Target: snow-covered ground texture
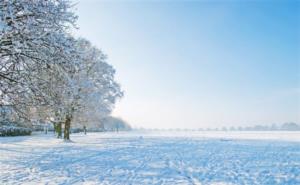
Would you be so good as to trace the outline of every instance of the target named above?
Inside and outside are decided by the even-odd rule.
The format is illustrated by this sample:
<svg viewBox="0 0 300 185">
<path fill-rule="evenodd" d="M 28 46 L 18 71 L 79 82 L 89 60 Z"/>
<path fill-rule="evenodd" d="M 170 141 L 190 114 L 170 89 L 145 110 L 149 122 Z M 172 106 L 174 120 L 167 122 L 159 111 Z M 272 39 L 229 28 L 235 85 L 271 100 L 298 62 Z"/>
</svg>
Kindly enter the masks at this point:
<svg viewBox="0 0 300 185">
<path fill-rule="evenodd" d="M 67 143 L 55 138 L 51 134 L 45 135 L 35 133 L 31 136 L 5 137 L 0 138 L 0 184 L 8 185 L 29 184 L 110 184 L 128 185 L 159 184 L 175 185 L 180 184 L 184 185 L 195 184 L 239 184 L 260 185 L 267 184 L 271 185 L 278 184 L 300 184 L 300 132 L 176 132 L 172 132 L 134 132 L 112 133 L 90 133 L 86 136 L 80 133 L 71 135 L 72 142 Z"/>
</svg>

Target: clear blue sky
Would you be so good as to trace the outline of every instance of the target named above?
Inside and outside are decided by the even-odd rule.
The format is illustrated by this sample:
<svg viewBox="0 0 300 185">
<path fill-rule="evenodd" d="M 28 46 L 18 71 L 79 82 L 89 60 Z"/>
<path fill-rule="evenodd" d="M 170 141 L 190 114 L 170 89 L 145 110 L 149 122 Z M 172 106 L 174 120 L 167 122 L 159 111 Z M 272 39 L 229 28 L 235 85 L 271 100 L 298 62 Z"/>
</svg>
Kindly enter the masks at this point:
<svg viewBox="0 0 300 185">
<path fill-rule="evenodd" d="M 117 105 L 113 114 L 123 118 L 136 127 L 157 128 L 190 128 L 232 126 L 279 123 L 289 121 L 300 122 L 300 8 L 300 1 L 171 1 L 108 1 L 82 0 L 78 2 L 76 11 L 79 17 L 77 35 L 87 38 L 95 45 L 102 49 L 109 57 L 108 61 L 117 69 L 117 78 L 125 92 L 125 96 Z"/>
</svg>

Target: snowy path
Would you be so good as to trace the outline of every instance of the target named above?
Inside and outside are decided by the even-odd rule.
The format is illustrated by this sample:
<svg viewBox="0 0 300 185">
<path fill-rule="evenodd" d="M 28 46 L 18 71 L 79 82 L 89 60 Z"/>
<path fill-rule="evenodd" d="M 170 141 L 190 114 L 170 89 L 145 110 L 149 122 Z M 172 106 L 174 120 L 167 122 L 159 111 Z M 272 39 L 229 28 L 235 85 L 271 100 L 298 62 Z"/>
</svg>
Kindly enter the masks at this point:
<svg viewBox="0 0 300 185">
<path fill-rule="evenodd" d="M 176 138 L 173 134 L 121 133 L 90 133 L 86 136 L 79 134 L 72 135 L 73 143 L 65 143 L 50 136 L 38 135 L 19 137 L 0 138 L 0 184 L 117 184 L 121 185 L 132 184 L 166 184 L 170 185 L 181 184 L 286 184 L 300 184 L 300 143 L 296 138 L 296 141 L 265 140 L 251 140 L 231 139 L 227 137 L 207 139 L 208 135 L 198 134 L 193 133 L 188 136 L 176 133 Z M 285 134 L 286 139 L 290 137 Z M 292 135 L 292 138 L 298 136 Z"/>
</svg>

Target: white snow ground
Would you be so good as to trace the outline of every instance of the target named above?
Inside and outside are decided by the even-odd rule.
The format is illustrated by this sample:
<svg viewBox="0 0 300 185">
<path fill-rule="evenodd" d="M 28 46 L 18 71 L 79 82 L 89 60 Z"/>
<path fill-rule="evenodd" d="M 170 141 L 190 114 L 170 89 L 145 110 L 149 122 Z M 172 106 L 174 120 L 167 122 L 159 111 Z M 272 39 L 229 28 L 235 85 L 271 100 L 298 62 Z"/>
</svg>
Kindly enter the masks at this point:
<svg viewBox="0 0 300 185">
<path fill-rule="evenodd" d="M 176 132 L 134 132 L 112 133 L 90 133 L 86 136 L 82 134 L 71 134 L 72 143 L 66 143 L 61 140 L 54 138 L 52 134 L 45 135 L 34 133 L 33 136 L 5 137 L 0 138 L 0 184 L 8 185 L 29 184 L 115 184 L 123 185 L 164 184 L 170 185 L 183 184 L 247 184 L 252 185 L 257 184 L 261 185 L 266 184 L 270 185 L 279 184 L 300 184 L 300 132 Z"/>
</svg>

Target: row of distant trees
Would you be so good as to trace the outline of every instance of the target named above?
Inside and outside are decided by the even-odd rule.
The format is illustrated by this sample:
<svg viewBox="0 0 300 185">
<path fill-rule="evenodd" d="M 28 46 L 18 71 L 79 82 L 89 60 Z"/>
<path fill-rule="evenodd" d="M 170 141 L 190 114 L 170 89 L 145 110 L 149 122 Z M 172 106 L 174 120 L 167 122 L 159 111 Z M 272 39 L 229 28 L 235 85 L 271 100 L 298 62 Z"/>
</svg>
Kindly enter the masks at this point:
<svg viewBox="0 0 300 185">
<path fill-rule="evenodd" d="M 108 116 L 104 118 L 97 124 L 92 125 L 92 127 L 88 127 L 87 130 L 90 131 L 94 132 L 94 131 L 98 132 L 98 131 L 102 132 L 103 131 L 112 131 L 116 132 L 123 131 L 128 131 L 132 129 L 130 125 L 125 121 L 123 119 L 111 116 Z"/>
<path fill-rule="evenodd" d="M 71 126 L 74 122 L 83 124 L 94 123 L 109 115 L 112 110 L 117 99 L 122 97 L 123 95 L 119 85 L 114 79 L 115 71 L 113 67 L 106 62 L 106 55 L 87 40 L 82 38 L 74 38 L 71 33 L 71 29 L 75 29 L 77 17 L 73 11 L 73 5 L 67 0 L 0 0 L 0 108 L 7 110 L 13 110 L 14 114 L 22 124 L 29 124 L 34 120 L 42 120 L 53 123 L 54 126 L 58 128 L 64 126 L 64 139 L 69 140 L 70 130 Z"/>
<path fill-rule="evenodd" d="M 156 131 L 160 130 L 177 131 L 300 131 L 300 124 L 299 124 L 292 122 L 286 122 L 288 123 L 278 124 L 264 125 L 246 126 L 244 127 L 240 126 L 236 127 L 230 126 L 232 127 L 211 128 L 207 128 L 191 129 L 183 129 L 179 128 L 171 129 L 151 129 L 139 128 L 135 128 L 135 130 L 151 130 Z"/>
<path fill-rule="evenodd" d="M 226 127 L 211 129 L 207 129 L 210 130 L 214 130 L 231 131 L 275 131 L 279 130 L 285 131 L 283 130 L 292 131 L 300 131 L 300 125 L 296 123 L 290 122 L 281 124 L 263 125 L 247 126 L 243 127 L 239 126 L 240 127 Z"/>
</svg>

